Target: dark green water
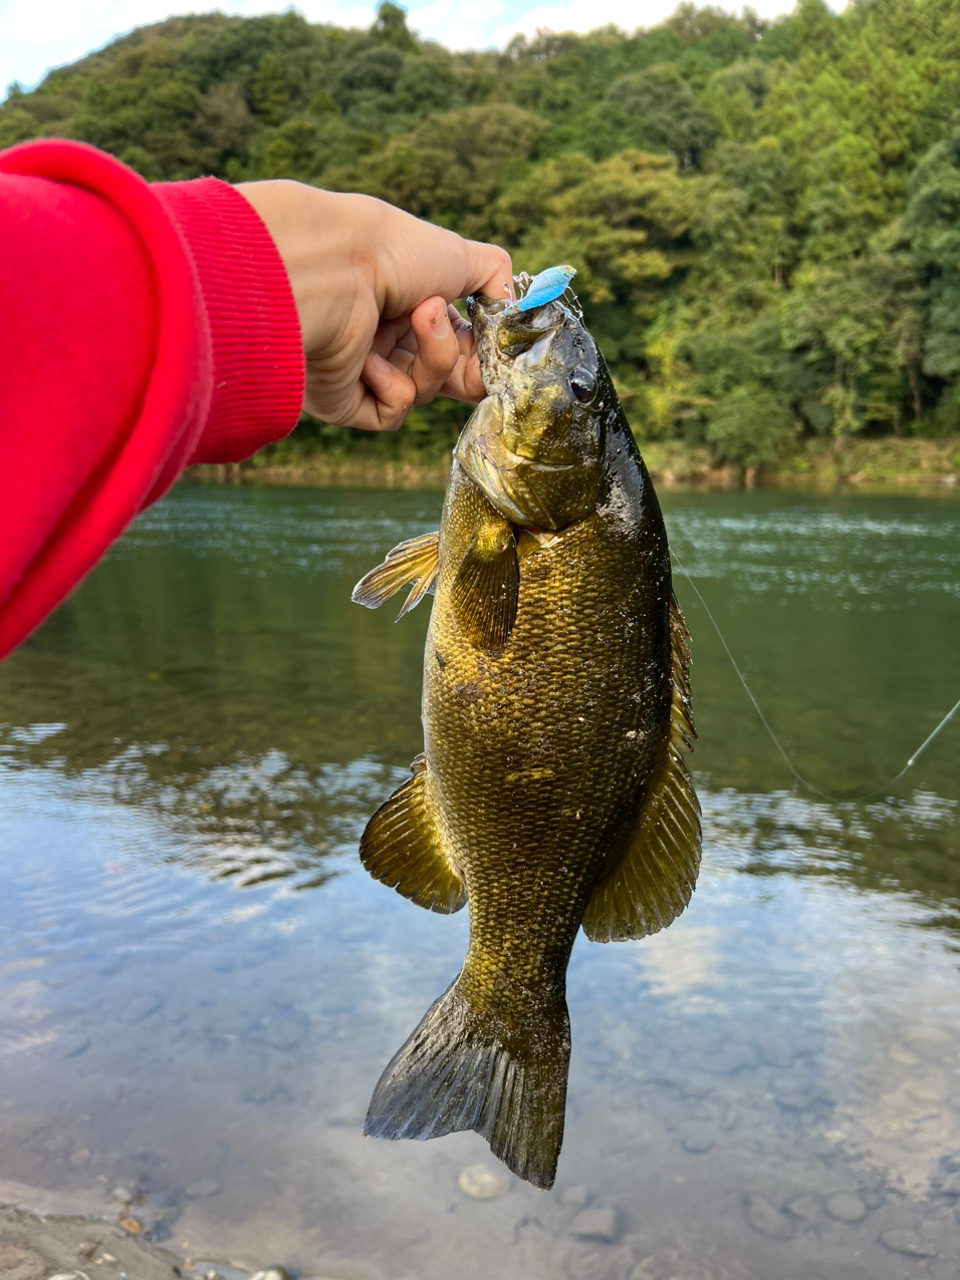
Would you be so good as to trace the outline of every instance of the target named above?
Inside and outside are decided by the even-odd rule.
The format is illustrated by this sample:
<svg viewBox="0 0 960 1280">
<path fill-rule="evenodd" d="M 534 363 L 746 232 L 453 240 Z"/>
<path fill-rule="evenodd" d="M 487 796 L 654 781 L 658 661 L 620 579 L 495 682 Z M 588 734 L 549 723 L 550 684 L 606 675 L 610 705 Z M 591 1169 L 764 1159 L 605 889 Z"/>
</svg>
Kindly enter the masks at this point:
<svg viewBox="0 0 960 1280">
<path fill-rule="evenodd" d="M 0 1199 L 102 1212 L 116 1184 L 143 1191 L 136 1213 L 183 1256 L 260 1266 L 275 1260 L 330 1278 L 629 1277 L 633 1280 L 958 1275 L 960 1180 L 960 716 L 897 785 L 884 787 L 960 694 L 960 503 L 900 498 L 806 498 L 777 494 L 669 495 L 665 507 L 673 548 L 701 590 L 798 771 L 832 796 L 882 789 L 868 802 L 825 801 L 794 786 L 682 574 L 676 584 L 693 633 L 698 785 L 704 810 L 705 870 L 691 909 L 663 936 L 605 948 L 578 941 L 569 975 L 574 1044 L 566 1143 L 555 1194 L 516 1184 L 498 1200 L 472 1201 L 456 1185 L 464 1166 L 494 1162 L 472 1133 L 426 1144 L 381 1144 L 360 1137 L 363 1110 L 382 1066 L 459 968 L 467 920 L 426 914 L 366 878 L 354 854 L 362 825 L 420 748 L 419 695 L 426 606 L 400 623 L 349 604 L 349 587 L 396 542 L 436 526 L 440 494 L 180 489 L 143 519 L 81 589 L 0 673 Z"/>
</svg>

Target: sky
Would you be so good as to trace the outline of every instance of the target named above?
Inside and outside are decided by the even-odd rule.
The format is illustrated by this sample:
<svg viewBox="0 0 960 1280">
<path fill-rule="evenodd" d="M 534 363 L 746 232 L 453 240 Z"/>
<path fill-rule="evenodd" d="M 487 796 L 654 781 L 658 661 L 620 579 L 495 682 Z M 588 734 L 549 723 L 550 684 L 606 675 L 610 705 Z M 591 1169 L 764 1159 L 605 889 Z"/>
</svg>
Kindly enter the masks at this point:
<svg viewBox="0 0 960 1280">
<path fill-rule="evenodd" d="M 263 0 L 229 0 L 221 5 L 178 5 L 175 0 L 0 0 L 0 100 L 10 82 L 18 81 L 26 88 L 34 87 L 49 69 L 75 60 L 135 28 L 177 14 L 209 11 L 216 7 L 227 13 L 251 16 L 296 7 L 310 21 L 364 27 L 372 23 L 375 3 L 356 4 L 351 0 L 303 0 L 295 6 Z M 533 34 L 539 26 L 559 31 L 585 31 L 611 22 L 627 30 L 656 24 L 671 13 L 679 0 L 533 0 L 410 0 L 408 24 L 425 38 L 434 39 L 453 49 L 501 47 L 517 32 Z M 793 6 L 783 0 L 755 0 L 751 7 L 765 17 L 773 17 Z"/>
</svg>

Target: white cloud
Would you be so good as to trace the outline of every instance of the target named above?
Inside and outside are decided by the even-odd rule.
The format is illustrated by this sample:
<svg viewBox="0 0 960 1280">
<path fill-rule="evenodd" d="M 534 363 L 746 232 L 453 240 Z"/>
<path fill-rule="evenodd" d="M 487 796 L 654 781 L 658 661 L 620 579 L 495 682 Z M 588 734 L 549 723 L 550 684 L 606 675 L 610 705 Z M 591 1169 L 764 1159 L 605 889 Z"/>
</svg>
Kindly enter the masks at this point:
<svg viewBox="0 0 960 1280">
<path fill-rule="evenodd" d="M 80 5 L 64 0 L 15 0 L 0 5 L 0 40 L 17 42 L 42 48 L 54 42 L 88 40 L 92 30 L 118 31 L 148 20 L 157 7 L 148 0 L 142 0 L 121 4 L 104 0 L 100 4 Z"/>
<path fill-rule="evenodd" d="M 542 28 L 556 32 L 585 32 L 610 23 L 630 33 L 640 27 L 653 26 L 665 20 L 677 8 L 678 0 L 612 0 L 568 0 L 568 4 L 538 5 L 530 8 L 514 20 L 496 25 L 493 29 L 491 42 L 502 48 L 518 31 L 529 35 Z M 750 6 L 762 17 L 773 18 L 787 11 L 793 6 L 780 0 L 755 0 Z M 721 2 L 720 8 L 729 7 Z"/>
<path fill-rule="evenodd" d="M 636 948 L 636 958 L 646 973 L 654 994 L 672 997 L 682 1003 L 702 999 L 705 988 L 723 986 L 721 959 L 719 953 L 720 931 L 712 926 L 694 924 L 685 916 L 668 931 L 643 940 Z"/>
<path fill-rule="evenodd" d="M 311 23 L 335 24 L 344 27 L 369 27 L 373 21 L 378 0 L 365 4 L 356 5 L 333 3 L 328 0 L 308 0 L 293 5 L 271 4 L 258 0 L 246 0 L 239 3 L 235 1 L 224 11 L 242 13 L 246 16 L 270 12 L 277 13 L 292 7 L 302 14 Z"/>
<path fill-rule="evenodd" d="M 504 12 L 504 4 L 497 0 L 433 0 L 427 4 L 415 8 L 411 6 L 407 23 L 425 38 L 435 40 L 452 49 L 481 49 L 497 44 L 495 29 Z"/>
<path fill-rule="evenodd" d="M 77 59 L 105 44 L 116 35 L 167 15 L 158 11 L 157 0 L 102 0 L 81 4 L 67 0 L 0 0 L 0 91 L 14 79 L 31 87 L 51 68 Z"/>
<path fill-rule="evenodd" d="M 175 14 L 194 11 L 162 0 L 40 0 L 0 0 L 0 97 L 8 84 L 15 80 L 31 88 L 51 69 L 76 60 L 139 26 L 159 22 Z M 314 0 L 299 7 L 311 22 L 324 22 L 347 26 L 368 26 L 373 18 L 374 4 L 353 5 Z M 219 7 L 222 11 L 246 16 L 281 11 L 291 6 L 266 0 L 234 0 Z M 207 12 L 215 6 L 202 5 L 198 11 Z"/>
<path fill-rule="evenodd" d="M 77 60 L 137 26 L 154 23 L 186 10 L 171 5 L 169 0 L 0 0 L 0 94 L 14 79 L 31 88 L 52 68 Z M 568 0 L 559 4 L 540 4 L 524 10 L 524 0 L 430 0 L 420 5 L 409 0 L 409 25 L 423 36 L 455 49 L 479 49 L 504 45 L 517 31 L 532 34 L 540 27 L 558 31 L 586 31 L 611 22 L 629 31 L 658 23 L 674 10 L 678 0 Z M 347 0 L 304 0 L 295 7 L 310 21 L 358 27 L 371 25 L 377 0 L 355 5 Z M 229 0 L 219 7 L 225 12 L 247 16 L 281 11 L 291 6 L 266 0 Z M 755 0 L 755 7 L 764 16 L 773 16 L 787 7 L 782 0 Z"/>
<path fill-rule="evenodd" d="M 494 37 L 495 43 L 502 45 L 520 31 L 529 35 L 541 28 L 557 32 L 573 31 L 585 32 L 610 23 L 630 32 L 638 27 L 654 25 L 670 14 L 677 6 L 669 0 L 644 0 L 639 4 L 634 0 L 609 0 L 601 7 L 593 0 L 571 0 L 565 4 L 534 6 L 517 20 L 496 26 Z"/>
</svg>

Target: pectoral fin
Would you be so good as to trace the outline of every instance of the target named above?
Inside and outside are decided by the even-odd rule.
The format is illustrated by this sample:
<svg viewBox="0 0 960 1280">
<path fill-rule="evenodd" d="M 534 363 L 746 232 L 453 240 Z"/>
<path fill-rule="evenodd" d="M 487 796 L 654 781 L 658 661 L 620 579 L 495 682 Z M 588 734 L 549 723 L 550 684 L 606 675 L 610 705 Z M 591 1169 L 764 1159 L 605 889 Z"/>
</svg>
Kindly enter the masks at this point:
<svg viewBox="0 0 960 1280">
<path fill-rule="evenodd" d="M 354 588 L 351 597 L 352 601 L 370 608 L 377 608 L 399 590 L 412 584 L 412 588 L 398 616 L 397 621 L 418 604 L 433 587 L 438 573 L 439 557 L 439 532 L 434 532 L 401 543 L 390 551 L 383 562 L 363 577 Z"/>
<path fill-rule="evenodd" d="M 445 850 L 442 836 L 427 804 L 426 789 L 427 776 L 422 755 L 412 763 L 413 776 L 396 790 L 372 816 L 361 838 L 360 861 L 372 876 L 420 906 L 442 913 L 453 913 L 467 902 L 463 879 Z"/>
<path fill-rule="evenodd" d="M 516 619 L 519 594 L 519 570 L 515 534 L 507 521 L 492 520 L 479 529 L 463 558 L 452 585 L 451 600 L 458 623 L 473 643 L 484 650 L 496 652 L 504 648 L 510 636 Z"/>
<path fill-rule="evenodd" d="M 690 708 L 688 632 L 675 597 L 670 610 L 673 686 L 669 743 L 661 775 L 655 779 L 623 858 L 594 889 L 583 919 L 583 930 L 592 941 L 602 942 L 644 937 L 669 925 L 685 909 L 695 886 L 700 863 L 701 830 L 699 805 L 683 755 L 691 749 L 696 735 Z"/>
</svg>

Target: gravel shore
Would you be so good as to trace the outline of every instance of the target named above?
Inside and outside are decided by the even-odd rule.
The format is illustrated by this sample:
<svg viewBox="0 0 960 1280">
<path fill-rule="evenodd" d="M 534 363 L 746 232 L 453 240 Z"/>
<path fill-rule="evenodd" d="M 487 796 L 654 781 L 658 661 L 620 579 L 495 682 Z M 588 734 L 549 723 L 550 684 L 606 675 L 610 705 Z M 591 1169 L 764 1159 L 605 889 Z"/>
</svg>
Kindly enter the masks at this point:
<svg viewBox="0 0 960 1280">
<path fill-rule="evenodd" d="M 174 1255 L 160 1246 L 138 1239 L 116 1224 L 76 1217 L 41 1217 L 13 1207 L 0 1207 L 0 1276 L 5 1280 L 48 1280 L 53 1276 L 82 1280 L 170 1280 L 183 1276 L 182 1266 Z"/>
</svg>

